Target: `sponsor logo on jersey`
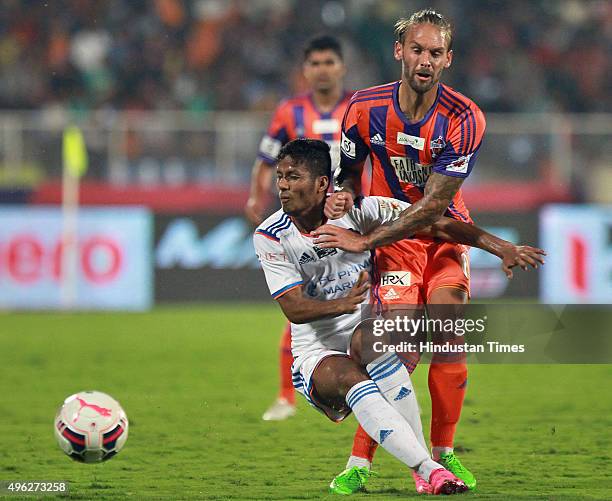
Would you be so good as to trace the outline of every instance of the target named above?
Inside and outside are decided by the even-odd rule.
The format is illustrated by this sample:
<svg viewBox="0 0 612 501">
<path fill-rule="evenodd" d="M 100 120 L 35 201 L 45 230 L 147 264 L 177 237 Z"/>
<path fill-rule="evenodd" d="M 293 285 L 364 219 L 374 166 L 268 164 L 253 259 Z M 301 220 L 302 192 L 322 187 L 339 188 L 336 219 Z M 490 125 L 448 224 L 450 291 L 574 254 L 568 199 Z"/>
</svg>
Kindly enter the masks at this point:
<svg viewBox="0 0 612 501">
<path fill-rule="evenodd" d="M 376 133 L 375 135 L 370 138 L 370 143 L 373 144 L 383 146 L 385 145 L 385 141 L 380 134 L 381 133 Z"/>
<path fill-rule="evenodd" d="M 261 153 L 267 156 L 275 159 L 278 155 L 282 146 L 281 142 L 269 136 L 270 135 L 266 135 L 262 138 L 259 149 Z"/>
<path fill-rule="evenodd" d="M 349 158 L 354 159 L 356 158 L 356 144 L 346 136 L 344 132 L 342 132 L 341 141 L 341 150 L 343 154 Z"/>
<path fill-rule="evenodd" d="M 413 136 L 402 132 L 397 132 L 397 143 L 401 145 L 406 145 L 410 146 L 415 149 L 423 151 L 425 147 L 425 139 L 417 136 Z"/>
<path fill-rule="evenodd" d="M 299 260 L 299 264 L 302 265 L 310 262 L 314 262 L 315 260 L 315 258 L 306 252 L 304 252 L 301 256 Z"/>
<path fill-rule="evenodd" d="M 446 144 L 442 136 L 438 136 L 438 138 L 433 140 L 430 142 L 430 146 L 432 157 L 432 158 L 436 158 L 443 150 L 445 148 Z"/>
<path fill-rule="evenodd" d="M 451 172 L 463 173 L 467 173 L 469 162 L 473 153 L 463 156 L 462 156 L 448 165 L 446 166 L 445 170 Z"/>
<path fill-rule="evenodd" d="M 313 249 L 320 260 L 321 259 L 335 254 L 339 251 L 335 248 L 320 248 L 316 246 L 313 246 Z"/>
<path fill-rule="evenodd" d="M 390 285 L 395 286 L 407 287 L 411 285 L 411 273 L 408 271 L 395 271 L 391 272 L 382 272 L 380 278 L 380 286 L 388 286 Z"/>
<path fill-rule="evenodd" d="M 314 134 L 332 134 L 337 133 L 340 129 L 340 124 L 339 120 L 331 118 L 333 119 L 317 119 L 312 122 L 312 129 Z"/>
<path fill-rule="evenodd" d="M 413 184 L 417 186 L 424 186 L 426 183 L 428 178 L 432 171 L 432 165 L 427 165 L 414 162 L 411 158 L 405 157 L 392 156 L 390 159 L 391 163 L 394 168 L 399 180 L 399 181 Z"/>
<path fill-rule="evenodd" d="M 395 290 L 391 287 L 382 297 L 382 299 L 387 300 L 395 300 L 400 299 L 400 297 Z"/>
</svg>

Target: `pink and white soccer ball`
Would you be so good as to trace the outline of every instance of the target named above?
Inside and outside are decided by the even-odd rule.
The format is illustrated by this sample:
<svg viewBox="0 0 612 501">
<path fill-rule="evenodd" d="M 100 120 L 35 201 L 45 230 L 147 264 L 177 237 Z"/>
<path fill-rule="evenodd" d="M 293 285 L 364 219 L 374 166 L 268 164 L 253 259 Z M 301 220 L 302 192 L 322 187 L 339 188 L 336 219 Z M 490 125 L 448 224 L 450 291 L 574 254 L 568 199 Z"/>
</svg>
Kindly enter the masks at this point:
<svg viewBox="0 0 612 501">
<path fill-rule="evenodd" d="M 63 451 L 73 459 L 81 462 L 92 463 L 108 460 L 120 451 L 125 444 L 128 434 L 128 419 L 120 404 L 110 396 L 104 393 L 96 391 L 84 391 L 67 397 L 56 415 L 54 428 L 56 440 Z"/>
</svg>

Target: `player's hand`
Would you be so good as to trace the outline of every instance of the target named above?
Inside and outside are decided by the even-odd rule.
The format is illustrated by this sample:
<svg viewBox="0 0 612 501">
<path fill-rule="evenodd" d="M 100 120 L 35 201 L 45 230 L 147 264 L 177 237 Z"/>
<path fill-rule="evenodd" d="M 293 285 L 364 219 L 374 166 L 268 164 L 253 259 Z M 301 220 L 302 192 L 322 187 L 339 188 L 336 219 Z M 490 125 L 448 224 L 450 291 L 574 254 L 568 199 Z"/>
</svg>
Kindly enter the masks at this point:
<svg viewBox="0 0 612 501">
<path fill-rule="evenodd" d="M 537 269 L 539 265 L 543 265 L 545 262 L 543 258 L 547 253 L 542 249 L 529 246 L 508 245 L 502 252 L 501 258 L 502 260 L 502 269 L 505 273 L 508 279 L 513 278 L 512 268 L 518 266 L 525 270 L 530 266 Z"/>
<path fill-rule="evenodd" d="M 342 313 L 351 313 L 355 311 L 357 307 L 367 299 L 367 293 L 370 287 L 369 276 L 366 271 L 361 271 L 356 282 L 345 297 L 340 300 L 345 308 Z"/>
<path fill-rule="evenodd" d="M 325 248 L 337 248 L 348 252 L 359 253 L 369 250 L 367 237 L 360 234 L 354 231 L 343 228 L 330 224 L 324 224 L 310 233 L 317 238 L 313 241 L 318 247 Z"/>
<path fill-rule="evenodd" d="M 244 213 L 246 217 L 253 225 L 257 226 L 263 222 L 266 208 L 266 205 L 264 201 L 254 197 L 250 197 L 247 202 L 244 208 Z"/>
<path fill-rule="evenodd" d="M 324 209 L 324 213 L 327 218 L 332 220 L 341 218 L 343 216 L 352 208 L 354 204 L 352 195 L 348 192 L 336 192 L 328 195 Z"/>
</svg>

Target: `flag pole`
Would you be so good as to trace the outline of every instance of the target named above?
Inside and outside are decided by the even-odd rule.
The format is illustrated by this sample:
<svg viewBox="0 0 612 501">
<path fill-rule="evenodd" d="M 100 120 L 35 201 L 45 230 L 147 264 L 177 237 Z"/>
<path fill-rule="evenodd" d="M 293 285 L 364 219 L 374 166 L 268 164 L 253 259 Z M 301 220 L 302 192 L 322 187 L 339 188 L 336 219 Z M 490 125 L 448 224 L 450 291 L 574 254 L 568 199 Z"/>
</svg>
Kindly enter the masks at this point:
<svg viewBox="0 0 612 501">
<path fill-rule="evenodd" d="M 75 307 L 77 298 L 78 280 L 78 223 L 80 178 L 86 171 L 88 162 L 85 144 L 81 130 L 75 126 L 69 126 L 64 129 L 62 151 L 63 157 L 62 196 L 62 223 L 60 277 L 60 294 L 61 308 L 70 310 Z"/>
</svg>

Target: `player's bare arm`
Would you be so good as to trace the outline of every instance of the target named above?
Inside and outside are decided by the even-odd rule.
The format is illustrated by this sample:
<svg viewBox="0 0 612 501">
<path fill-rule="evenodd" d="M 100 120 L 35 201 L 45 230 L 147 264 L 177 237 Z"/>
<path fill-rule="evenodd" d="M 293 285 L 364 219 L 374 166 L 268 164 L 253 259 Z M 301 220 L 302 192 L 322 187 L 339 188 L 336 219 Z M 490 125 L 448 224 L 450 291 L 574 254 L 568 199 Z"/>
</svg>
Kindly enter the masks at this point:
<svg viewBox="0 0 612 501">
<path fill-rule="evenodd" d="M 546 252 L 542 249 L 526 245 L 516 245 L 492 234 L 475 225 L 468 224 L 446 217 L 441 217 L 429 228 L 419 231 L 418 235 L 428 236 L 451 242 L 455 242 L 482 249 L 500 258 L 502 262 L 502 269 L 510 280 L 513 276 L 512 268 L 519 266 L 525 271 L 530 266 L 537 269 L 539 265 L 543 265 Z"/>
<path fill-rule="evenodd" d="M 424 197 L 402 212 L 396 220 L 380 226 L 368 234 L 366 240 L 367 249 L 372 249 L 392 243 L 402 239 L 409 235 L 413 235 L 436 222 L 439 217 L 443 215 L 463 182 L 463 179 L 444 175 L 437 173 L 432 173 L 426 183 Z"/>
<path fill-rule="evenodd" d="M 515 245 L 492 234 L 476 226 L 445 217 L 440 217 L 434 224 L 418 231 L 415 236 L 436 238 L 444 241 L 463 244 L 482 249 L 502 259 L 502 268 L 509 279 L 513 277 L 512 268 L 519 266 L 525 271 L 530 265 L 534 268 L 544 264 L 545 251 L 536 247 Z M 364 235 L 333 225 L 323 225 L 311 233 L 319 238 L 314 242 L 321 248 L 337 248 L 349 252 L 363 252 L 368 249 L 368 235 Z"/>
<path fill-rule="evenodd" d="M 300 324 L 307 323 L 327 317 L 345 314 L 352 313 L 365 301 L 369 287 L 368 272 L 361 272 L 358 279 L 346 296 L 336 299 L 324 301 L 308 298 L 303 295 L 302 287 L 298 287 L 290 291 L 279 298 L 277 300 L 283 312 L 289 321 L 295 324 Z"/>
<path fill-rule="evenodd" d="M 255 225 L 259 225 L 263 221 L 269 197 L 269 191 L 271 184 L 273 172 L 273 167 L 258 158 L 255 162 L 252 168 L 251 183 L 249 198 L 244 209 L 245 215 L 250 222 Z"/>
<path fill-rule="evenodd" d="M 354 199 L 357 194 L 361 193 L 361 178 L 364 162 L 347 167 L 343 166 L 338 180 L 341 190 L 329 195 L 326 201 L 324 211 L 325 216 L 329 219 L 338 219 L 345 215 L 354 205 Z"/>
</svg>

